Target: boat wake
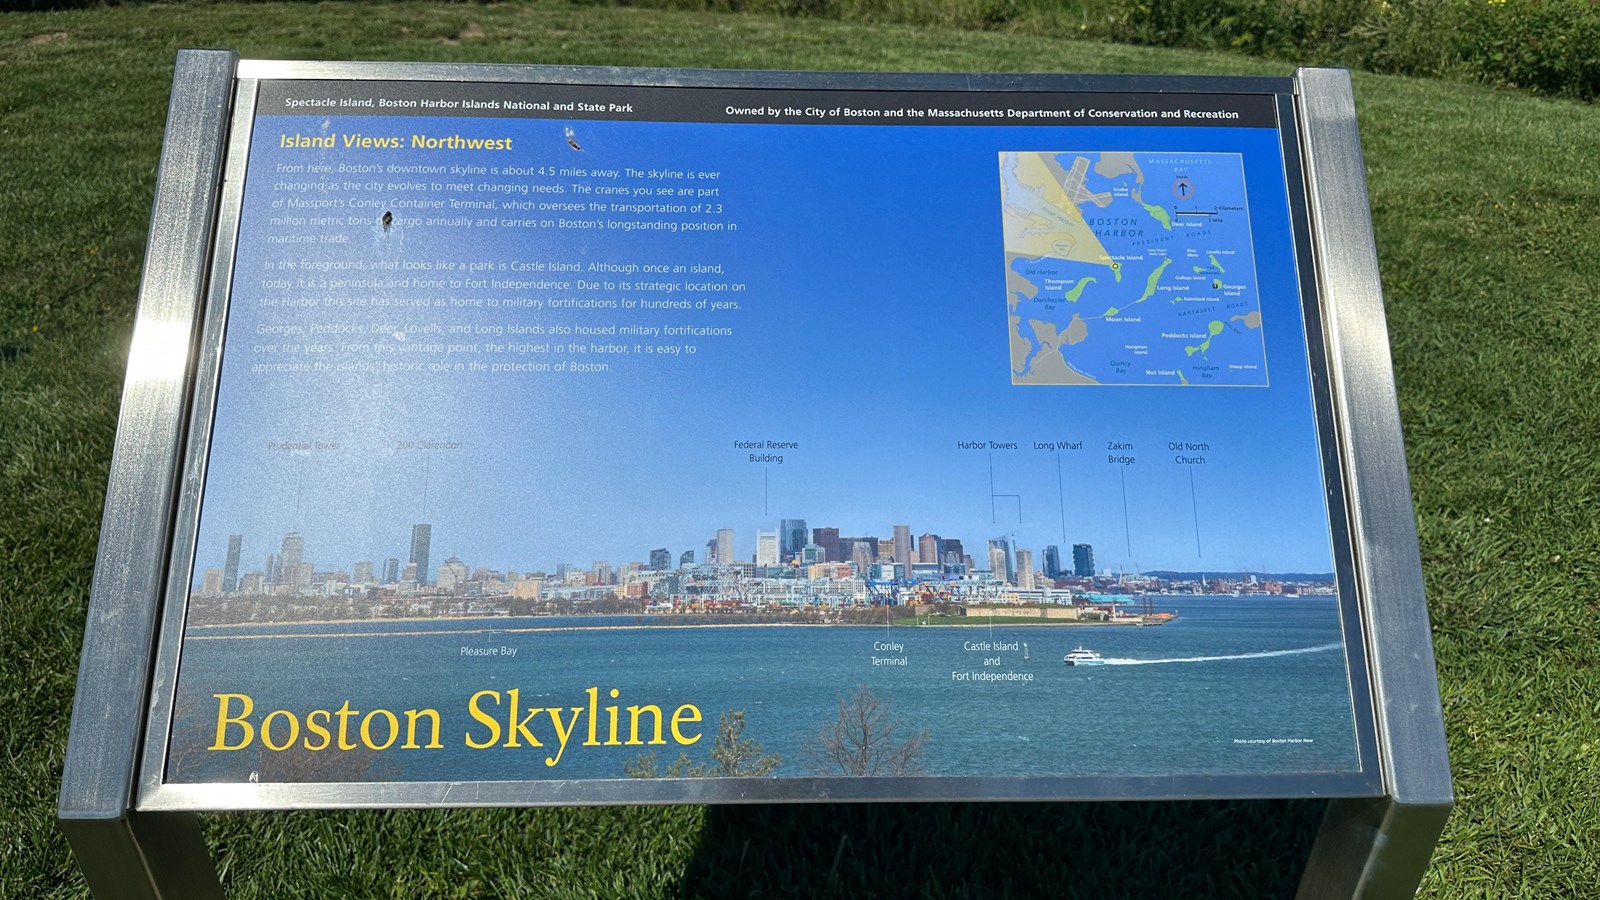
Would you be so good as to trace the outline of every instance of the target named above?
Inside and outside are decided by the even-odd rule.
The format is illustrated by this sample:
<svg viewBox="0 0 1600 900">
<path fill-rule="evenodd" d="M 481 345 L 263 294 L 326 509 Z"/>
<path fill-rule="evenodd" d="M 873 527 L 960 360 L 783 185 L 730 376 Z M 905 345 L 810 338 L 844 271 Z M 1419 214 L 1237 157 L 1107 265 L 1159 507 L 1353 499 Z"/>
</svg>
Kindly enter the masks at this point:
<svg viewBox="0 0 1600 900">
<path fill-rule="evenodd" d="M 1283 650 L 1247 653 L 1243 654 L 1157 659 L 1105 658 L 1104 665 L 1147 665 L 1177 663 L 1195 663 L 1217 661 L 1264 658 L 1297 655 L 1324 652 L 1343 648 L 1341 641 L 1318 646 Z"/>
</svg>

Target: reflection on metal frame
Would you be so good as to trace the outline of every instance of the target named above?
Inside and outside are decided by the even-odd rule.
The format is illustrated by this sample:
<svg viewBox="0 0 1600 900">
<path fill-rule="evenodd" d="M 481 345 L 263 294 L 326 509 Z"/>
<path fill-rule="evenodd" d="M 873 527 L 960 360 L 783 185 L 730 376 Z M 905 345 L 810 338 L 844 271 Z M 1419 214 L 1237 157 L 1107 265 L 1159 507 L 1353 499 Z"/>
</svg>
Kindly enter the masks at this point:
<svg viewBox="0 0 1600 900">
<path fill-rule="evenodd" d="M 257 81 L 268 78 L 628 84 L 806 89 L 1273 93 L 1297 118 L 1280 123 L 1287 148 L 1297 126 L 1305 185 L 1291 169 L 1291 202 L 1306 209 L 1316 285 L 1320 296 L 1328 372 L 1343 485 L 1359 603 L 1365 653 L 1371 681 L 1371 702 L 1358 698 L 1357 727 L 1376 716 L 1377 761 L 1363 757 L 1364 776 L 1345 780 L 1319 778 L 1312 794 L 1333 799 L 1302 883 L 1303 897 L 1384 896 L 1414 890 L 1453 802 L 1361 160 L 1348 74 L 1303 68 L 1294 79 L 1085 76 L 848 75 L 823 73 L 650 71 L 474 65 L 240 62 L 230 52 L 186 51 L 180 54 L 159 182 L 139 317 L 117 440 L 59 815 L 90 884 L 100 896 L 194 896 L 218 892 L 191 810 L 771 801 L 1030 799 L 1258 798 L 1309 795 L 1297 776 L 1154 778 L 735 779 L 673 783 L 630 780 L 322 785 L 170 785 L 161 783 L 187 588 L 181 575 L 167 584 L 167 569 L 187 571 L 193 549 L 242 191 L 242 179 L 223 180 L 229 101 L 238 93 L 227 172 L 243 172 Z M 195 343 L 196 313 L 205 307 L 195 366 L 172 364 Z M 1374 798 L 1369 775 L 1381 774 L 1383 796 Z M 151 645 L 160 615 L 160 653 Z"/>
<path fill-rule="evenodd" d="M 131 796 L 148 699 L 153 642 L 168 555 L 179 461 L 191 380 L 188 361 L 210 261 L 237 55 L 223 51 L 184 51 L 177 60 L 153 208 L 152 222 L 108 487 L 58 809 L 58 819 L 92 888 L 106 897 L 222 896 L 198 826 L 191 813 L 135 813 Z"/>
</svg>

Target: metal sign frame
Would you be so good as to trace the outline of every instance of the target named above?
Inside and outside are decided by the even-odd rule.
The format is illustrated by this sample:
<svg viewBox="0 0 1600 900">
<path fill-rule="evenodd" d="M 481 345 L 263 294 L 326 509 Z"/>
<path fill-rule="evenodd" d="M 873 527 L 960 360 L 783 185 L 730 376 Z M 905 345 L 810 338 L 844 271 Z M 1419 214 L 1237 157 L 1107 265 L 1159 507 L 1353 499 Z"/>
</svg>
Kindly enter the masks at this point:
<svg viewBox="0 0 1600 900">
<path fill-rule="evenodd" d="M 242 170 L 248 132 L 260 80 L 286 78 L 825 89 L 1266 93 L 1277 95 L 1281 129 L 1296 129 L 1300 160 L 1285 156 L 1292 184 L 1302 178 L 1310 233 L 1299 237 L 1301 277 L 1315 287 L 1322 321 L 1307 323 L 1323 361 L 1340 485 L 1359 619 L 1368 687 L 1374 759 L 1364 765 L 1375 781 L 1317 785 L 1310 795 L 1332 797 L 1302 883 L 1304 897 L 1383 896 L 1414 890 L 1453 801 L 1350 77 L 1342 70 L 1300 69 L 1293 79 L 745 73 L 460 65 L 244 62 L 226 51 L 182 51 L 178 60 L 91 601 L 59 808 L 59 819 L 97 896 L 220 895 L 192 810 L 605 803 L 977 799 L 1037 800 L 1040 786 L 1030 780 L 952 779 L 795 779 L 753 785 L 736 780 L 600 783 L 404 783 L 349 785 L 172 785 L 162 783 L 162 761 L 182 618 L 165 610 L 182 603 L 186 585 L 169 583 L 168 569 L 189 541 L 204 476 L 204 433 L 214 398 L 196 379 L 217 369 L 242 187 L 223 173 Z M 1081 800 L 1183 796 L 1227 798 L 1309 796 L 1290 779 L 1227 775 L 1157 789 L 1140 779 L 1077 780 L 1046 793 Z"/>
</svg>

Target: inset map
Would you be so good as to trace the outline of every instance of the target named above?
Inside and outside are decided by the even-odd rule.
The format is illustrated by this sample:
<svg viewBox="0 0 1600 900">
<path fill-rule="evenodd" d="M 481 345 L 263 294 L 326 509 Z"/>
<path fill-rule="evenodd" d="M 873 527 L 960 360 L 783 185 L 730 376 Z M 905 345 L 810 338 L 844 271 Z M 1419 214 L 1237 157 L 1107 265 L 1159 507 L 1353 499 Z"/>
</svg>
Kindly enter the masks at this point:
<svg viewBox="0 0 1600 900">
<path fill-rule="evenodd" d="M 1267 386 L 1268 378 L 1242 157 L 1236 153 L 1020 152 L 1000 153 L 1010 367 L 1012 384 L 1071 385 Z"/>
</svg>

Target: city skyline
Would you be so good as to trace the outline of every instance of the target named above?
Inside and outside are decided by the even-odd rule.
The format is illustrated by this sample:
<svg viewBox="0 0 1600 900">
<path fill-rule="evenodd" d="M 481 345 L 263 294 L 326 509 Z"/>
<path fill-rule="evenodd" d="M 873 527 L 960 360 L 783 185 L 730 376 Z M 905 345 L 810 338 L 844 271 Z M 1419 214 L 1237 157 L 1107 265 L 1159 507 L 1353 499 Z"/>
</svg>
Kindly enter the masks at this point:
<svg viewBox="0 0 1600 900">
<path fill-rule="evenodd" d="M 778 532 L 757 529 L 751 543 L 756 547 L 747 557 L 740 558 L 734 529 L 717 529 L 708 545 L 717 546 L 721 537 L 731 537 L 731 559 L 707 558 L 697 563 L 692 548 L 681 552 L 674 567 L 671 547 L 653 548 L 638 555 L 522 564 L 487 563 L 452 552 L 442 563 L 467 564 L 468 571 L 548 575 L 557 572 L 605 568 L 615 571 L 663 572 L 699 565 L 787 568 L 818 562 L 853 564 L 859 577 L 869 577 L 868 569 L 884 563 L 899 567 L 899 577 L 907 578 L 931 565 L 943 566 L 948 577 L 987 571 L 1009 584 L 1032 589 L 1027 577 L 1039 575 L 1052 580 L 1143 575 L 1143 571 L 1095 570 L 1093 545 L 1078 542 L 1066 546 L 1072 566 L 1061 566 L 1062 544 L 1025 547 L 1008 534 L 982 540 L 985 551 L 981 557 L 966 552 L 963 540 L 926 533 L 913 537 L 910 525 L 890 525 L 891 535 L 840 535 L 838 527 L 822 526 L 807 530 L 807 541 L 795 554 L 764 560 L 761 540 Z M 258 576 L 264 585 L 307 586 L 315 574 L 342 573 L 354 584 L 394 584 L 412 582 L 424 587 L 437 583 L 437 573 L 413 561 L 407 564 L 402 578 L 398 557 L 353 559 L 331 569 L 305 557 L 306 538 L 299 532 L 288 532 L 279 539 L 279 554 L 268 554 L 262 570 L 249 570 L 237 575 L 231 585 L 223 569 L 202 565 L 197 554 L 190 590 L 208 594 L 246 593 L 236 586 Z M 875 549 L 865 566 L 859 556 L 827 551 L 813 538 L 832 533 L 834 547 L 853 543 Z M 931 540 L 941 547 L 954 546 L 954 556 L 944 552 L 931 561 L 925 553 L 909 553 L 905 562 L 893 535 L 904 533 L 915 550 L 925 549 Z M 228 535 L 226 563 L 237 564 L 246 535 Z M 431 523 L 412 524 L 412 556 L 419 553 L 418 535 L 431 536 Z M 1253 569 L 1211 570 L 1220 577 L 1239 572 L 1289 571 L 1280 567 L 1263 566 Z M 432 549 L 425 543 L 419 548 L 424 562 Z M 785 519 L 785 523 L 806 524 L 804 519 Z M 816 559 L 805 558 L 807 551 L 816 551 Z M 1155 566 L 1150 571 L 1166 571 L 1167 567 Z M 384 579 L 376 578 L 381 563 Z"/>
</svg>

